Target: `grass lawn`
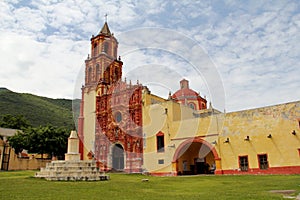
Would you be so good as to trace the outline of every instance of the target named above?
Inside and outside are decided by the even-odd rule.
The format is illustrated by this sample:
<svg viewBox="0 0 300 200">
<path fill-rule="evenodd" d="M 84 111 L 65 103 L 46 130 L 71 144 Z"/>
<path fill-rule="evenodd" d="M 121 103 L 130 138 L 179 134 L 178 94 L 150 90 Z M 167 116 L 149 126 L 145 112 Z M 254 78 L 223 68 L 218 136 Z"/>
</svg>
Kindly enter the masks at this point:
<svg viewBox="0 0 300 200">
<path fill-rule="evenodd" d="M 0 199 L 6 200 L 13 199 L 87 199 L 98 199 L 107 200 L 123 199 L 156 200 L 154 199 L 165 200 L 170 199 L 175 200 L 189 199 L 187 200 L 199 199 L 283 199 L 283 195 L 269 192 L 271 190 L 296 190 L 296 193 L 292 194 L 295 198 L 300 192 L 300 175 L 284 175 L 240 176 L 202 176 L 180 177 L 157 177 L 138 175 L 116 174 L 110 174 L 111 180 L 107 181 L 93 182 L 53 182 L 42 179 L 37 179 L 33 177 L 35 171 L 15 171 L 11 172 L 0 172 Z M 150 180 L 147 182 L 142 182 L 141 180 L 146 178 Z"/>
</svg>

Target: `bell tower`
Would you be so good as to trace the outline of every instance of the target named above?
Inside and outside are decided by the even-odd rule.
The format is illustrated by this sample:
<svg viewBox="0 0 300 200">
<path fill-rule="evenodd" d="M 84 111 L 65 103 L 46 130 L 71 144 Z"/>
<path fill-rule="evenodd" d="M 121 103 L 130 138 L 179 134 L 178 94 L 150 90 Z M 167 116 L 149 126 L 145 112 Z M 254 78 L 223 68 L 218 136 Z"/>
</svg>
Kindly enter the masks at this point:
<svg viewBox="0 0 300 200">
<path fill-rule="evenodd" d="M 82 90 L 82 94 L 80 106 L 80 112 L 78 120 L 78 135 L 80 139 L 79 150 L 81 154 L 81 159 L 86 159 L 87 152 L 94 151 L 94 146 L 96 126 L 96 96 L 101 96 L 105 94 L 113 84 L 117 82 L 121 79 L 122 73 L 122 67 L 123 63 L 120 59 L 117 59 L 118 51 L 118 42 L 113 33 L 112 34 L 106 21 L 101 30 L 96 36 L 92 35 L 90 42 L 90 52 L 85 62 L 85 77 L 84 84 L 81 89 Z"/>
<path fill-rule="evenodd" d="M 80 113 L 78 121 L 78 135 L 80 139 L 79 148 L 81 159 L 96 159 L 101 170 L 107 171 L 112 169 L 129 172 L 141 172 L 143 163 L 142 105 L 142 92 L 143 86 L 137 80 L 137 84 L 127 83 L 126 79 L 122 82 L 122 69 L 123 63 L 118 55 L 118 41 L 110 31 L 106 21 L 99 33 L 95 36 L 93 35 L 90 41 L 90 52 L 85 62 L 85 83 L 82 88 L 82 96 L 80 108 Z"/>
<path fill-rule="evenodd" d="M 99 92 L 100 95 L 104 93 L 105 89 L 109 89 L 109 85 L 110 86 L 120 80 L 122 76 L 122 62 L 117 57 L 118 42 L 113 33 L 111 33 L 107 23 L 106 21 L 99 33 L 95 36 L 93 35 L 91 39 L 91 51 L 88 57 L 85 62 L 85 86 L 93 89 L 99 86 L 100 89 Z"/>
</svg>

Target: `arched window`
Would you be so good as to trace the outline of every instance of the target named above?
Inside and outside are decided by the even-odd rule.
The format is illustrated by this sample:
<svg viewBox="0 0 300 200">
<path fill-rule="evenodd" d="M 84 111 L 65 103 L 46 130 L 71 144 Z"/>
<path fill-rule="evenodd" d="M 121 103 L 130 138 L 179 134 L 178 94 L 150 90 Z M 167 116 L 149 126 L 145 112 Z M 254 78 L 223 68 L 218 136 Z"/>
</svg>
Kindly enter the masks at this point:
<svg viewBox="0 0 300 200">
<path fill-rule="evenodd" d="M 96 66 L 96 77 L 99 81 L 100 75 L 100 67 L 98 63 Z"/>
<path fill-rule="evenodd" d="M 107 71 L 105 71 L 104 74 L 104 82 L 107 83 L 108 83 L 109 79 L 109 75 Z"/>
<path fill-rule="evenodd" d="M 122 115 L 118 110 L 115 114 L 115 121 L 119 123 L 119 121 L 120 123 L 122 119 Z"/>
<path fill-rule="evenodd" d="M 158 152 L 164 152 L 164 133 L 160 132 L 156 134 L 157 151 Z"/>
<path fill-rule="evenodd" d="M 117 48 L 115 46 L 114 51 L 114 57 L 117 58 Z"/>
<path fill-rule="evenodd" d="M 89 67 L 88 72 L 88 78 L 87 79 L 89 80 L 87 80 L 89 84 L 92 80 L 92 67 Z"/>
<path fill-rule="evenodd" d="M 105 42 L 104 45 L 103 51 L 106 53 L 108 53 L 108 50 L 109 46 L 107 42 Z"/>
<path fill-rule="evenodd" d="M 194 103 L 191 102 L 187 105 L 190 105 L 188 106 L 194 110 L 196 109 L 196 107 Z"/>
<path fill-rule="evenodd" d="M 95 57 L 97 54 L 97 48 L 98 50 L 97 45 L 97 43 L 95 43 L 94 46 L 93 50 L 95 51 L 93 53 Z"/>
</svg>

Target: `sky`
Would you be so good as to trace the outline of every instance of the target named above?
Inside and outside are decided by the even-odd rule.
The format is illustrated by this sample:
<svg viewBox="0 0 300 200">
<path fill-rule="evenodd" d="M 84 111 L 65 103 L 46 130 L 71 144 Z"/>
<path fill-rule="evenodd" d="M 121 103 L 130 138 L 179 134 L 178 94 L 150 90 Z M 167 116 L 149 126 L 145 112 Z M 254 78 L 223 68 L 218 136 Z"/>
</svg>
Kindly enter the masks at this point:
<svg viewBox="0 0 300 200">
<path fill-rule="evenodd" d="M 84 62 L 90 52 L 90 37 L 99 33 L 106 19 L 106 13 L 109 27 L 119 42 L 119 54 L 123 62 L 123 77 L 135 84 L 137 80 L 144 85 L 148 86 L 152 93 L 167 98 L 169 91 L 174 94 L 179 88 L 179 81 L 184 78 L 190 81 L 190 87 L 204 96 L 219 110 L 236 111 L 290 102 L 300 100 L 300 63 L 300 1 L 296 0 L 271 0 L 262 1 L 256 0 L 247 1 L 191 0 L 170 1 L 160 0 L 124 0 L 120 1 L 96 0 L 0 0 L 0 87 L 5 87 L 16 92 L 29 93 L 54 98 L 77 98 L 83 81 Z"/>
</svg>

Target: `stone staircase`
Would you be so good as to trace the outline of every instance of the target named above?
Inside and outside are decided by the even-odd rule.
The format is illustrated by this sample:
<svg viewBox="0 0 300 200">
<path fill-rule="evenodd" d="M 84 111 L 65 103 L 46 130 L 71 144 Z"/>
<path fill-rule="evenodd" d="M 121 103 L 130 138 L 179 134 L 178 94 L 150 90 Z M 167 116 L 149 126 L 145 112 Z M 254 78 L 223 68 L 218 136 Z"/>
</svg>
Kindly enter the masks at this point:
<svg viewBox="0 0 300 200">
<path fill-rule="evenodd" d="M 95 160 L 80 160 L 79 145 L 79 140 L 76 131 L 71 131 L 70 137 L 68 139 L 68 149 L 65 155 L 65 160 L 53 161 L 51 163 L 47 163 L 45 168 L 41 168 L 40 172 L 37 172 L 35 175 L 36 178 L 45 178 L 46 180 L 57 181 L 96 181 L 109 180 L 110 178 L 108 174 L 107 176 L 104 172 L 100 172 Z"/>
<path fill-rule="evenodd" d="M 110 178 L 108 174 L 107 176 L 104 172 L 100 172 L 98 168 L 96 167 L 96 163 L 94 160 L 90 161 L 75 160 L 75 161 L 71 160 L 67 161 L 66 160 L 63 160 L 59 161 L 52 161 L 51 163 L 47 163 L 46 167 L 41 169 L 39 173 L 38 171 L 35 175 L 36 178 L 45 178 L 46 180 L 57 181 L 96 181 L 109 180 Z"/>
</svg>

